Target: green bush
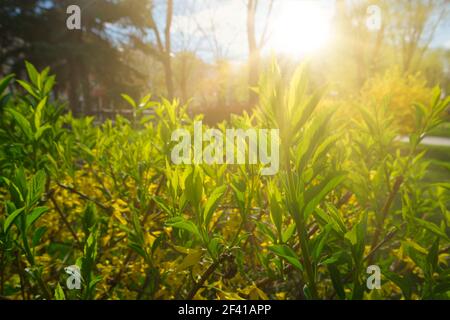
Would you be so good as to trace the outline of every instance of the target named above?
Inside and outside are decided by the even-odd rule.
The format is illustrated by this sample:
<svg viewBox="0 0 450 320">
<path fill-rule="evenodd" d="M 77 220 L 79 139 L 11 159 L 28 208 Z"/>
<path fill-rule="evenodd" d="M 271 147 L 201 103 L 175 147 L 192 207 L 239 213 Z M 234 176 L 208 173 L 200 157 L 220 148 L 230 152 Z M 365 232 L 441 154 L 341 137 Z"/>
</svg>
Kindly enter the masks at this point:
<svg viewBox="0 0 450 320">
<path fill-rule="evenodd" d="M 336 117 L 333 105 L 317 109 L 327 87 L 311 91 L 302 65 L 286 85 L 276 63 L 261 79 L 259 88 L 260 106 L 254 113 L 232 117 L 229 123 L 220 123 L 217 128 L 280 128 L 280 172 L 273 176 L 260 176 L 260 165 L 175 165 L 170 162 L 171 134 L 178 127 L 193 131 L 193 119 L 177 101 L 153 101 L 149 95 L 136 102 L 124 94 L 135 115 L 132 121 L 119 117 L 95 126 L 91 117 L 73 118 L 51 94 L 55 79 L 47 69 L 40 72 L 27 63 L 29 81 L 16 81 L 23 88 L 13 94 L 6 89 L 15 80 L 12 75 L 0 81 L 0 198 L 2 202 L 0 217 L 0 296 L 12 299 L 268 299 L 426 299 L 450 297 L 449 249 L 450 187 L 448 181 L 427 183 L 424 179 L 429 163 L 418 146 L 425 135 L 439 124 L 450 99 L 440 100 L 440 90 L 434 89 L 430 105 L 417 104 L 413 130 L 408 144 L 400 144 L 392 112 L 382 102 L 370 107 L 362 105 L 348 118 Z M 69 290 L 66 285 L 67 274 L 63 269 L 72 265 L 79 266 L 82 279 L 81 290 Z M 366 284 L 368 265 L 378 265 L 381 271 L 381 289 L 369 290 Z M 145 109 L 153 109 L 151 116 L 142 116 Z"/>
</svg>

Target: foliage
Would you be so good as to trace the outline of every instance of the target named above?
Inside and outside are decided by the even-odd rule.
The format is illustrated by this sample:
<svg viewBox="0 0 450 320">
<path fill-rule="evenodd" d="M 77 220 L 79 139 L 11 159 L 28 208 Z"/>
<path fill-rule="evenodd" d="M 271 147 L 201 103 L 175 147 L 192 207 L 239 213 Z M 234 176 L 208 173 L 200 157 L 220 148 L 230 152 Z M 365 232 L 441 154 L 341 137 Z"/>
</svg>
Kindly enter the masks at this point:
<svg viewBox="0 0 450 320">
<path fill-rule="evenodd" d="M 425 79 L 419 74 L 411 75 L 405 75 L 401 73 L 399 69 L 394 68 L 385 72 L 383 75 L 377 76 L 369 80 L 362 89 L 361 97 L 363 101 L 368 101 L 370 97 L 374 98 L 377 104 L 383 103 L 383 99 L 386 99 L 390 109 L 395 116 L 395 120 L 402 131 L 409 132 L 414 129 L 414 123 L 415 119 L 414 114 L 414 103 L 420 103 L 427 104 L 431 103 L 432 93 L 432 89 L 427 88 Z"/>
<path fill-rule="evenodd" d="M 173 165 L 170 159 L 172 130 L 182 127 L 193 131 L 193 120 L 178 101 L 152 101 L 150 94 L 137 101 L 123 95 L 135 112 L 132 121 L 120 117 L 95 125 L 91 117 L 77 118 L 63 113 L 60 104 L 52 99 L 51 92 L 54 81 L 47 68 L 40 72 L 27 63 L 28 80 L 19 82 L 24 90 L 10 94 L 5 90 L 13 75 L 0 81 L 0 159 L 1 176 L 0 197 L 2 204 L 0 215 L 0 296 L 14 299 L 268 299 L 426 299 L 450 297 L 449 251 L 450 193 L 448 181 L 428 183 L 424 179 L 428 164 L 419 145 L 425 135 L 439 123 L 450 98 L 441 99 L 439 88 L 433 89 L 431 103 L 417 103 L 413 129 L 407 144 L 397 141 L 398 129 L 386 104 L 375 101 L 371 107 L 362 104 L 344 119 L 336 117 L 335 106 L 317 109 L 328 87 L 310 88 L 304 66 L 298 68 L 288 83 L 274 62 L 259 84 L 260 107 L 255 113 L 232 117 L 229 123 L 219 123 L 218 128 L 280 128 L 281 171 L 273 176 L 260 176 L 260 165 Z M 377 264 L 382 272 L 382 289 L 367 290 L 367 265 Z M 77 264 L 83 281 L 80 290 L 69 290 L 65 283 L 68 276 L 63 268 Z M 142 111 L 153 110 L 147 117 Z"/>
</svg>

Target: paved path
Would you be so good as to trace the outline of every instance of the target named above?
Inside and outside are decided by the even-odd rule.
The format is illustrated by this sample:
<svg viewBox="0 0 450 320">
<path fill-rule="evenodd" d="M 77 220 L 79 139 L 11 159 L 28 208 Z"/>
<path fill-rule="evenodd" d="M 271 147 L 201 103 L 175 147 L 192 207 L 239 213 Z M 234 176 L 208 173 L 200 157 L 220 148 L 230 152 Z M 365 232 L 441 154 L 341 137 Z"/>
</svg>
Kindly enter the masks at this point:
<svg viewBox="0 0 450 320">
<path fill-rule="evenodd" d="M 450 138 L 440 137 L 431 136 L 427 136 L 422 140 L 421 144 L 428 145 L 439 146 L 443 146 L 450 147 Z M 403 142 L 408 142 L 410 138 L 403 136 L 398 139 Z"/>
</svg>

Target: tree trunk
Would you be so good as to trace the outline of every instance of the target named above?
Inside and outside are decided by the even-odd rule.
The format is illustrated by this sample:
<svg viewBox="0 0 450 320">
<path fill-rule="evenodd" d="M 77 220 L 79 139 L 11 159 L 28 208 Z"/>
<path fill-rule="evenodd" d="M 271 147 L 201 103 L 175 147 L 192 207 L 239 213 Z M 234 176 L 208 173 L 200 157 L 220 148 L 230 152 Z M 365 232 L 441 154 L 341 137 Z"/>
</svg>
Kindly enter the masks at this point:
<svg viewBox="0 0 450 320">
<path fill-rule="evenodd" d="M 168 0 L 167 5 L 166 19 L 165 34 L 165 47 L 164 62 L 163 60 L 165 74 L 166 84 L 168 96 L 169 99 L 173 99 L 174 95 L 173 77 L 171 61 L 171 29 L 173 13 L 173 0 Z"/>
<path fill-rule="evenodd" d="M 92 107 L 91 90 L 89 78 L 89 73 L 85 66 L 82 66 L 81 70 L 82 70 L 81 80 L 81 84 L 83 97 L 83 103 L 81 112 L 84 114 L 88 113 L 88 112 L 93 110 Z"/>
<path fill-rule="evenodd" d="M 167 91 L 168 99 L 173 99 L 174 97 L 173 75 L 172 71 L 171 62 L 171 58 L 169 54 L 168 56 L 164 57 L 163 65 L 164 67 L 165 79 Z"/>
<path fill-rule="evenodd" d="M 79 87 L 79 78 L 78 69 L 76 65 L 76 62 L 75 64 L 72 58 L 69 63 L 70 63 L 70 71 L 69 80 L 68 95 L 70 106 L 70 108 L 74 116 L 77 116 L 81 114 L 81 108 L 78 89 Z"/>
<path fill-rule="evenodd" d="M 247 7 L 247 32 L 249 51 L 249 59 L 248 63 L 249 67 L 248 77 L 249 95 L 249 106 L 250 108 L 254 106 L 258 103 L 258 95 L 252 88 L 258 85 L 258 80 L 259 76 L 260 56 L 260 51 L 257 44 L 255 32 L 255 19 L 257 0 L 248 0 Z"/>
</svg>

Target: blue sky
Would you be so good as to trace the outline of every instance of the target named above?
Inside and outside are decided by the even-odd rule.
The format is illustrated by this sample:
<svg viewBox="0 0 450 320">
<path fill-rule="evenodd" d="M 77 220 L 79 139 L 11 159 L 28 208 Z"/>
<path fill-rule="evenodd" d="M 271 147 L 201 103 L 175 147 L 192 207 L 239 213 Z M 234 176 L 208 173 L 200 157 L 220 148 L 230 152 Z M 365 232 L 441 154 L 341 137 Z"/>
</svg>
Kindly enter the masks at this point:
<svg viewBox="0 0 450 320">
<path fill-rule="evenodd" d="M 185 49 L 197 51 L 205 60 L 213 60 L 215 56 L 219 55 L 232 60 L 243 60 L 247 55 L 246 18 L 246 0 L 175 0 L 175 15 L 173 23 L 174 39 L 174 50 L 181 50 Z M 300 19 L 296 19 L 294 14 L 289 14 L 289 10 L 296 10 L 301 11 L 304 3 L 311 3 L 321 8 L 321 15 L 314 23 L 315 28 L 326 25 L 333 16 L 335 8 L 335 0 L 275 0 L 271 28 L 277 29 L 280 23 L 290 23 L 298 26 L 298 30 L 307 30 L 304 25 L 298 25 Z M 448 18 L 445 23 L 441 24 L 435 35 L 431 44 L 432 47 L 444 47 L 450 49 L 450 22 Z M 257 29 L 261 34 L 268 1 L 260 1 L 261 5 L 258 9 L 257 22 Z M 291 22 L 284 21 L 286 14 L 279 14 L 287 7 Z M 294 33 L 293 36 L 302 39 L 308 35 L 299 35 Z M 274 42 L 273 46 L 283 47 L 283 43 Z M 164 12 L 164 4 L 159 4 L 160 12 Z M 157 17 L 163 19 L 163 13 Z M 308 31 L 314 32 L 310 27 Z M 209 36 L 213 33 L 217 36 Z"/>
</svg>

